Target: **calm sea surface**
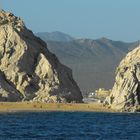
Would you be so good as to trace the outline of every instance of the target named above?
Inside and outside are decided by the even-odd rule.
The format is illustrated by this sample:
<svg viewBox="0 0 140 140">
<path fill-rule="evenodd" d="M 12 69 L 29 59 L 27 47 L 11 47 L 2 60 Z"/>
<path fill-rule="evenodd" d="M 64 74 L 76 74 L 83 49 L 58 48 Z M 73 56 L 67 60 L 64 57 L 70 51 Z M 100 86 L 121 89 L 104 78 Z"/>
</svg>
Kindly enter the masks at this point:
<svg viewBox="0 0 140 140">
<path fill-rule="evenodd" d="M 0 139 L 3 140 L 15 139 L 20 140 L 75 140 L 127 140 L 140 140 L 140 114 L 114 113 L 103 113 L 81 112 L 40 112 L 42 113 L 32 112 L 28 113 L 24 112 L 25 113 L 1 113 L 0 116 Z"/>
</svg>

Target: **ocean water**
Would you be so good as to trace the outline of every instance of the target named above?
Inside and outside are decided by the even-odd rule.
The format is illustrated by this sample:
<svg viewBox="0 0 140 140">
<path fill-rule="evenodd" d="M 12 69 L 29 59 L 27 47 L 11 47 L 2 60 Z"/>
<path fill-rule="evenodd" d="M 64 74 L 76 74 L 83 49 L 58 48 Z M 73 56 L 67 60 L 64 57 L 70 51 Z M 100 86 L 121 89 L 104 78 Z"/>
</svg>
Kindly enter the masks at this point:
<svg viewBox="0 0 140 140">
<path fill-rule="evenodd" d="M 8 140 L 12 139 L 23 140 L 140 140 L 140 114 L 124 113 L 106 113 L 84 112 L 31 112 L 21 112 L 19 113 L 1 113 L 0 116 L 0 140 Z"/>
</svg>

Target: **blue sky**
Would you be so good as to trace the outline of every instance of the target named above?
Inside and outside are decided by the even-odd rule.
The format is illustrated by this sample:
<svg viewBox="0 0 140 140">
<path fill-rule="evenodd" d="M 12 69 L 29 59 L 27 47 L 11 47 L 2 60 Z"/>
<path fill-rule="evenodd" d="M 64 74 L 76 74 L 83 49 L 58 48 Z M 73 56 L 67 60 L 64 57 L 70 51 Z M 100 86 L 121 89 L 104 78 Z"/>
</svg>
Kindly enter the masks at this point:
<svg viewBox="0 0 140 140">
<path fill-rule="evenodd" d="M 106 37 L 115 40 L 119 40 L 131 42 L 140 39 L 140 0 L 0 0 L 0 5 L 4 10 L 12 12 L 16 15 L 21 17 L 25 22 L 28 28 L 29 28 L 35 32 L 42 32 L 61 31 L 69 34 L 72 36 L 79 38 L 90 38 L 94 39 L 102 37 Z"/>
</svg>

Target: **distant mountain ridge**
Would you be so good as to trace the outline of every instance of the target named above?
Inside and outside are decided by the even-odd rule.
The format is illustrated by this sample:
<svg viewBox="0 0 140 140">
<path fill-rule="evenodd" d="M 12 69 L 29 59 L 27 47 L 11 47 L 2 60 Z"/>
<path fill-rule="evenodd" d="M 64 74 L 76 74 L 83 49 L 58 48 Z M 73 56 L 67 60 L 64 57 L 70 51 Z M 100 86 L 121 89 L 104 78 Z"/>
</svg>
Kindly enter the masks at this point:
<svg viewBox="0 0 140 140">
<path fill-rule="evenodd" d="M 56 32 L 49 32 L 37 33 L 35 34 L 43 39 L 43 40 L 48 41 L 54 41 L 67 42 L 74 40 L 74 38 L 69 35 L 66 34 L 58 31 L 54 31 Z"/>
<path fill-rule="evenodd" d="M 53 41 L 49 41 L 44 39 L 40 36 L 43 40 L 47 42 L 49 50 L 58 56 L 62 63 L 72 68 L 75 80 L 76 80 L 80 87 L 83 93 L 83 95 L 85 95 L 89 92 L 93 91 L 99 88 L 105 88 L 109 89 L 113 86 L 115 74 L 115 70 L 117 66 L 120 62 L 123 57 L 131 50 L 138 46 L 139 42 L 139 41 L 128 43 L 120 41 L 115 41 L 105 38 L 95 39 L 97 40 L 89 39 L 77 39 L 66 42 L 62 41 L 63 42 Z"/>
</svg>

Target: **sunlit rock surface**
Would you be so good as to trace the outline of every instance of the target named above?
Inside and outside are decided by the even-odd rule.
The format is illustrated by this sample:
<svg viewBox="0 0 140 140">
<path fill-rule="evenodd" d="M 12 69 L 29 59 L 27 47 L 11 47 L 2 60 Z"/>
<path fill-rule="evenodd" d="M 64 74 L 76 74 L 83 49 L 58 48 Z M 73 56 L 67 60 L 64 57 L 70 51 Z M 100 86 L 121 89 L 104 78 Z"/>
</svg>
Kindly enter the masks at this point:
<svg viewBox="0 0 140 140">
<path fill-rule="evenodd" d="M 2 10 L 0 12 L 0 101 L 12 101 L 31 100 L 45 102 L 82 102 L 82 96 L 79 88 L 76 83 L 73 79 L 72 75 L 72 71 L 68 68 L 60 63 L 56 56 L 48 51 L 46 44 L 40 39 L 34 35 L 31 31 L 26 28 L 22 20 L 10 13 L 6 12 Z"/>
<path fill-rule="evenodd" d="M 116 71 L 116 78 L 115 83 L 110 96 L 108 98 L 107 96 L 106 102 L 108 102 L 111 106 L 113 108 L 129 111 L 131 111 L 138 108 L 137 107 L 140 105 L 140 46 L 137 47 L 137 48 L 127 54 L 126 56 L 121 62 Z"/>
</svg>

